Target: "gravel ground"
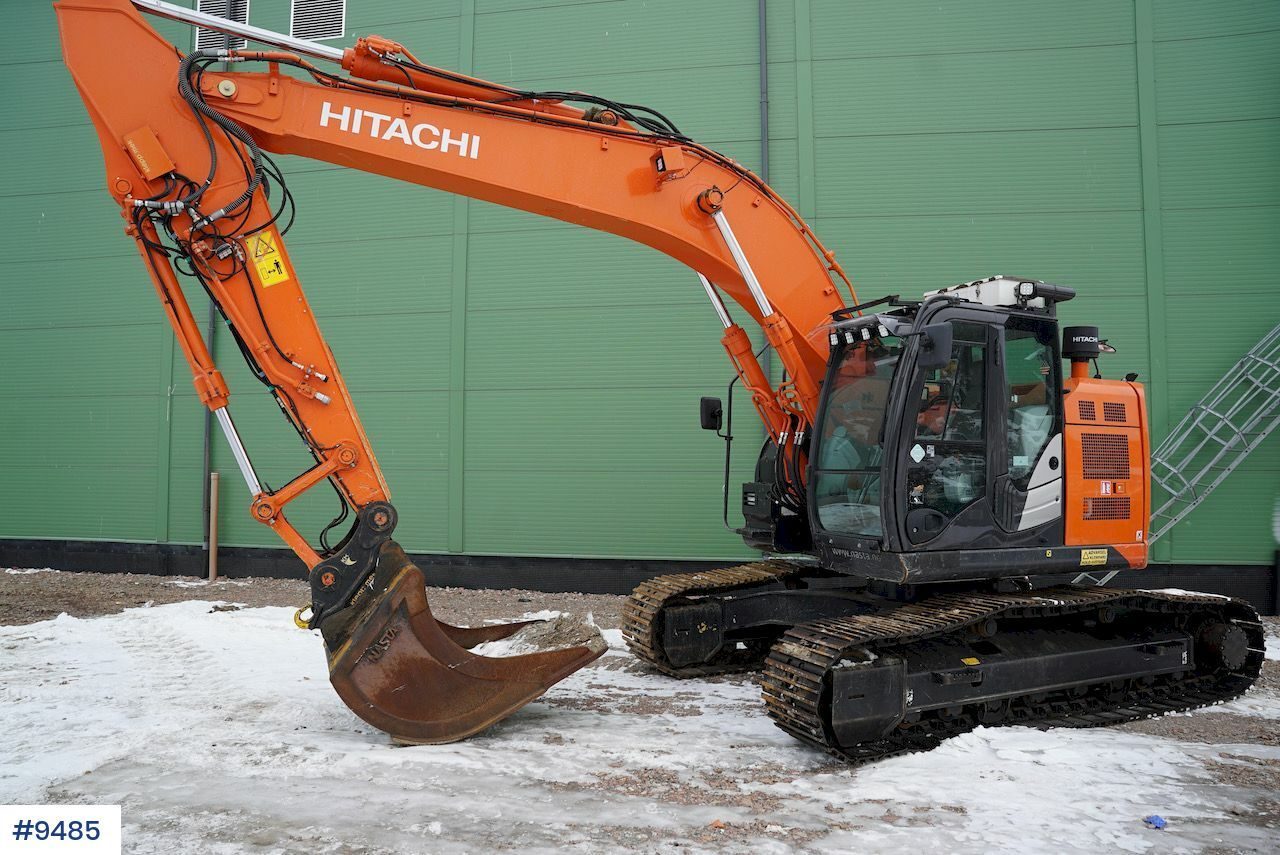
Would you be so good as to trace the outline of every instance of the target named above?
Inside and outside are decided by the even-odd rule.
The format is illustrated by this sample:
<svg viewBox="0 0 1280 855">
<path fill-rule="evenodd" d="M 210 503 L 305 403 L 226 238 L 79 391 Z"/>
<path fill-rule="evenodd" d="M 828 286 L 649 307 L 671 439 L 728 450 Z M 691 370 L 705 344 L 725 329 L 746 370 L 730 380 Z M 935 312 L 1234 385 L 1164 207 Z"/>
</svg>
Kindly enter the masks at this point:
<svg viewBox="0 0 1280 855">
<path fill-rule="evenodd" d="M 302 606 L 310 601 L 308 586 L 301 580 L 262 579 L 222 579 L 213 583 L 191 577 L 120 574 L 17 571 L 0 573 L 0 625 L 18 625 L 52 618 L 64 612 L 76 618 L 115 613 L 150 603 L 154 605 L 190 600 L 233 601 L 249 607 L 274 606 Z M 619 628 L 622 596 L 548 593 L 517 590 L 480 590 L 449 588 L 430 589 L 430 601 L 433 613 L 442 620 L 459 625 L 475 625 L 491 619 L 514 618 L 529 611 L 556 610 L 580 615 L 590 611 L 601 628 Z"/>
<path fill-rule="evenodd" d="M 1254 828 L 1243 840 L 1274 839 L 1280 832 L 1280 721 L 1272 715 L 1253 714 L 1241 705 L 1258 696 L 1270 704 L 1280 695 L 1280 661 L 1267 661 L 1259 685 L 1244 700 L 1213 710 L 1118 725 L 1110 730 L 1146 735 L 1188 745 L 1213 746 L 1203 757 L 1203 774 L 1219 792 L 1229 794 L 1221 827 Z M 309 597 L 302 580 L 224 580 L 214 583 L 187 577 L 162 577 L 141 575 L 15 571 L 0 571 L 0 625 L 23 625 L 48 620 L 64 612 L 76 617 L 114 614 L 130 608 L 192 600 L 230 601 L 248 606 L 301 606 Z M 744 776 L 736 770 L 719 783 L 710 772 L 693 783 L 661 768 L 618 769 L 590 784 L 589 790 L 659 799 L 665 803 L 698 806 L 708 810 L 731 807 L 757 814 L 787 810 L 786 801 L 768 791 L 777 781 L 794 779 L 797 770 L 760 764 Z M 618 629 L 623 598 L 615 596 L 443 588 L 429 591 L 433 610 L 442 620 L 466 626 L 546 610 L 593 615 L 598 627 Z M 705 714 L 705 698 L 674 683 L 665 693 L 613 691 L 550 694 L 542 702 L 549 707 L 685 720 Z M 697 841 L 718 848 L 737 840 L 744 845 L 775 826 L 739 826 L 726 830 L 713 823 Z M 843 765 L 825 761 L 804 772 L 804 779 L 818 781 L 845 774 Z M 1198 851 L 1270 851 L 1267 846 L 1237 843 L 1218 850 L 1211 838 L 1199 840 Z M 801 847 L 820 832 L 795 830 L 787 843 Z M 912 825 L 912 816 L 899 817 L 889 802 L 882 806 L 894 825 Z M 748 676 L 713 677 L 712 683 L 729 683 L 751 689 Z M 1264 618 L 1270 636 L 1280 637 L 1280 618 Z M 614 842 L 625 845 L 631 830 L 619 827 Z M 584 785 L 574 782 L 551 786 L 577 792 Z M 564 738 L 549 731 L 543 741 L 560 745 Z M 825 831 L 839 828 L 840 817 L 833 816 Z M 739 704 L 744 708 L 755 699 L 744 697 Z M 936 804 L 937 810 L 952 810 L 948 804 Z M 634 840 L 638 849 L 649 841 Z M 618 661 L 602 667 L 618 668 Z"/>
</svg>

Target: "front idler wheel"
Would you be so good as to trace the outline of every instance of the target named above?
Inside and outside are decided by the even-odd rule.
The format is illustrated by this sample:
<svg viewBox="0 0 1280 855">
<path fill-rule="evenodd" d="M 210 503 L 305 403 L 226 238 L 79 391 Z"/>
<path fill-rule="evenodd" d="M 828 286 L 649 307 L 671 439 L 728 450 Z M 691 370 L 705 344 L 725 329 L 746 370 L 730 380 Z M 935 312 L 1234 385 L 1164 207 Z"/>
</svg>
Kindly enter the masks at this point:
<svg viewBox="0 0 1280 855">
<path fill-rule="evenodd" d="M 1213 621 L 1202 625 L 1196 634 L 1196 649 L 1197 658 L 1201 663 L 1215 669 L 1222 668 L 1231 671 L 1237 670 L 1245 663 L 1248 653 L 1248 636 L 1242 628 L 1233 623 L 1218 621 Z"/>
</svg>

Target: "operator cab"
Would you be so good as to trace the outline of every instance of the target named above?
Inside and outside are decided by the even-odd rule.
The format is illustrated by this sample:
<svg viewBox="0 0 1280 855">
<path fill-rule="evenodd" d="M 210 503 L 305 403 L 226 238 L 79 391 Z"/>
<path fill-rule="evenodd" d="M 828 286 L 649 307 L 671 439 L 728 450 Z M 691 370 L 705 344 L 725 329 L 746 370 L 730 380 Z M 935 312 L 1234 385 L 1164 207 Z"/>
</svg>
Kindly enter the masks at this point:
<svg viewBox="0 0 1280 855">
<path fill-rule="evenodd" d="M 833 564 L 847 564 L 849 556 L 975 550 L 975 559 L 1003 547 L 1038 549 L 1063 543 L 1061 439 L 1061 367 L 1054 305 L 1074 293 L 1031 280 L 995 277 L 928 294 L 919 304 L 907 304 L 885 314 L 836 319 L 831 334 L 832 354 L 811 452 L 810 513 L 816 550 Z"/>
<path fill-rule="evenodd" d="M 882 300 L 836 313 L 829 331 L 830 357 L 815 428 L 807 439 L 806 514 L 767 500 L 778 492 L 770 480 L 777 466 L 759 465 L 756 481 L 744 486 L 744 538 L 750 545 L 776 552 L 808 551 L 833 570 L 898 582 L 927 582 L 1023 575 L 1069 569 L 1081 560 L 1079 550 L 1066 550 L 1065 391 L 1055 305 L 1074 297 L 1074 290 L 1033 280 L 998 276 L 928 293 L 921 301 Z M 1120 555 L 1107 553 L 1107 563 L 1124 563 Z M 879 313 L 866 311 L 887 304 Z"/>
</svg>

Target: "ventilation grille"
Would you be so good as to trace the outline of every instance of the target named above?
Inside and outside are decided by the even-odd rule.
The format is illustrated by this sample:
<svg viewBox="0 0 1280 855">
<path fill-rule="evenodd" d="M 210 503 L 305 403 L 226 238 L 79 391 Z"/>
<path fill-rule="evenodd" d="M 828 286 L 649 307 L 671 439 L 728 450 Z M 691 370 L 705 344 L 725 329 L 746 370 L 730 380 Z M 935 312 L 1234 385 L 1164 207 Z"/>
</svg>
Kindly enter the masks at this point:
<svg viewBox="0 0 1280 855">
<path fill-rule="evenodd" d="M 1131 500 L 1129 496 L 1106 496 L 1084 498 L 1084 520 L 1126 520 L 1131 518 Z"/>
<path fill-rule="evenodd" d="M 198 0 L 197 11 L 242 24 L 248 24 L 249 0 Z M 244 49 L 247 44 L 245 39 L 211 30 L 199 28 L 196 35 L 196 49 Z"/>
<path fill-rule="evenodd" d="M 293 0 L 291 10 L 290 34 L 295 37 L 313 40 L 340 38 L 344 36 L 345 22 L 346 0 Z"/>
<path fill-rule="evenodd" d="M 1083 457 L 1083 475 L 1084 479 L 1103 480 L 1124 480 L 1130 478 L 1129 440 L 1123 435 L 1083 433 L 1081 437 Z"/>
<path fill-rule="evenodd" d="M 1110 422 L 1127 422 L 1127 408 L 1124 403 L 1104 402 L 1103 407 L 1104 420 Z"/>
<path fill-rule="evenodd" d="M 1097 421 L 1096 405 L 1094 401 L 1088 400 L 1083 400 L 1078 402 L 1079 418 L 1082 420 Z"/>
</svg>

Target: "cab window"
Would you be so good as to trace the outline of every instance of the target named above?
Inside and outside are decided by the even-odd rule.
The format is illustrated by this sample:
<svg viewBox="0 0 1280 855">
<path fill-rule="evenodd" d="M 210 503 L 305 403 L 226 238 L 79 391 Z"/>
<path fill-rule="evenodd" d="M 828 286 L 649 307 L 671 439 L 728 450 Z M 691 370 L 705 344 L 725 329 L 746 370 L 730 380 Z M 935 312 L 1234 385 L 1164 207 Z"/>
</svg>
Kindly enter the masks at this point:
<svg viewBox="0 0 1280 855">
<path fill-rule="evenodd" d="M 1006 436 L 1009 459 L 1008 476 L 1020 489 L 1025 490 L 1039 458 L 1055 432 L 1059 394 L 1057 380 L 1052 325 L 1014 318 L 1005 332 L 1004 341 Z"/>
<path fill-rule="evenodd" d="M 913 441 L 907 446 L 907 509 L 927 508 L 951 518 L 985 494 L 987 462 L 984 428 L 987 382 L 986 359 L 986 329 L 981 324 L 953 323 L 953 347 L 950 361 L 942 367 L 919 370 L 913 388 L 917 390 Z"/>
<path fill-rule="evenodd" d="M 819 522 L 824 529 L 843 534 L 878 537 L 883 533 L 881 518 L 881 468 L 883 460 L 883 430 L 889 393 L 901 350 L 901 339 L 890 336 L 857 343 L 846 349 L 830 382 L 824 416 L 817 438 L 815 496 Z"/>
</svg>

